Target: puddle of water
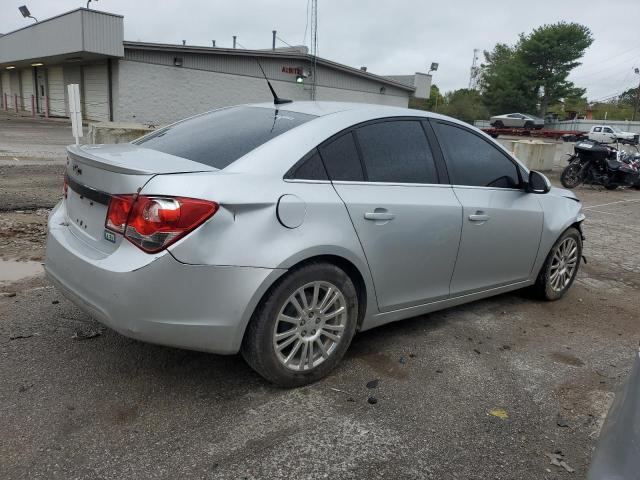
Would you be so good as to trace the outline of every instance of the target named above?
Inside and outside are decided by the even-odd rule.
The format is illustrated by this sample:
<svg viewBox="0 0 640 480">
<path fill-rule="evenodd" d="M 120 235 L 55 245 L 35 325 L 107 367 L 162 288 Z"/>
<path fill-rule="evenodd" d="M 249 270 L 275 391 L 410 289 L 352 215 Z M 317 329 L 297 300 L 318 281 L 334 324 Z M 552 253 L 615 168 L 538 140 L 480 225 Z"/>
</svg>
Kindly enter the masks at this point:
<svg viewBox="0 0 640 480">
<path fill-rule="evenodd" d="M 14 282 L 37 275 L 43 272 L 43 268 L 40 262 L 29 261 L 23 262 L 11 260 L 0 260 L 0 283 L 5 283 Z"/>
</svg>

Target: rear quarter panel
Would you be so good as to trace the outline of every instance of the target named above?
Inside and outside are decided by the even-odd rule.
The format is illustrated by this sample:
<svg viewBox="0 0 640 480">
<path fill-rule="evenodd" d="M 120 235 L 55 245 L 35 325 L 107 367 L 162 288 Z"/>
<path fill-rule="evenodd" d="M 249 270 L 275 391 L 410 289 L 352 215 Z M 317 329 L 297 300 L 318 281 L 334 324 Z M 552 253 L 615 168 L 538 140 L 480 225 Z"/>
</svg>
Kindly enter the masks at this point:
<svg viewBox="0 0 640 480">
<path fill-rule="evenodd" d="M 345 206 L 329 182 L 303 182 L 289 181 L 264 175 L 252 175 L 220 171 L 215 173 L 160 175 L 153 178 L 143 189 L 144 194 L 170 195 L 209 199 L 219 203 L 220 209 L 210 220 L 169 248 L 170 253 L 179 261 L 187 264 L 241 266 L 275 269 L 287 269 L 309 258 L 322 255 L 335 255 L 350 261 L 360 272 L 366 285 L 369 311 L 377 310 L 372 280 L 366 260 Z M 305 214 L 302 224 L 296 228 L 287 228 L 280 223 L 277 214 L 278 200 L 285 194 L 294 195 L 304 202 Z"/>
</svg>

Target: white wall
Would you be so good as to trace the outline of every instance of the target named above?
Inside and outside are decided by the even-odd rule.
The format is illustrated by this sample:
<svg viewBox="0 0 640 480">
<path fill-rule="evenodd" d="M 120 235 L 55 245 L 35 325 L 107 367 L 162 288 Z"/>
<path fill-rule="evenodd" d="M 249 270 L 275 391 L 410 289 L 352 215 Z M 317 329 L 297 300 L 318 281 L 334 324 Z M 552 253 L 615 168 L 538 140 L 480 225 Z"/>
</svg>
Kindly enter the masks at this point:
<svg viewBox="0 0 640 480">
<path fill-rule="evenodd" d="M 224 106 L 248 103 L 271 101 L 272 97 L 264 79 L 253 77 L 131 61 L 119 60 L 114 71 L 114 121 L 144 123 L 157 125 L 166 124 L 199 113 Z M 324 87 L 318 87 L 316 99 L 321 100 L 349 101 L 375 103 L 389 105 L 407 106 L 409 98 L 390 95 L 370 93 Z M 309 86 L 303 86 L 295 83 L 271 80 L 274 88 L 280 97 L 295 100 L 310 100 Z"/>
</svg>

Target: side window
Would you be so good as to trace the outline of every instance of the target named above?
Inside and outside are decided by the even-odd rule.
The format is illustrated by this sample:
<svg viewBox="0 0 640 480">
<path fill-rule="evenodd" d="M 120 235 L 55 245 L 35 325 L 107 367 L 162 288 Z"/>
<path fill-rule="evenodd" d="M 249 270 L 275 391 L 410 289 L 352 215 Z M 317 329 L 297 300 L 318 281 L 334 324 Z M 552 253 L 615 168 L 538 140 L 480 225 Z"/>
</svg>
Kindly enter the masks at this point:
<svg viewBox="0 0 640 480">
<path fill-rule="evenodd" d="M 329 180 L 317 150 L 315 150 L 307 155 L 303 162 L 289 172 L 285 177 L 289 179 L 310 180 Z"/>
<path fill-rule="evenodd" d="M 612 129 L 611 129 L 607 127 L 605 127 L 604 130 L 605 133 L 613 133 Z"/>
<path fill-rule="evenodd" d="M 330 143 L 319 147 L 320 154 L 331 180 L 360 181 L 364 180 L 363 173 L 356 146 L 353 138 L 353 134 L 349 132 L 334 140 Z"/>
<path fill-rule="evenodd" d="M 418 121 L 406 120 L 397 120 L 371 124 L 358 128 L 356 132 L 367 176 L 367 182 L 438 183 L 438 177 L 432 153 L 422 126 Z"/>
<path fill-rule="evenodd" d="M 594 127 L 594 132 L 601 132 L 602 128 L 600 127 Z"/>
<path fill-rule="evenodd" d="M 453 125 L 436 122 L 432 122 L 443 152 L 453 184 L 460 185 L 479 186 L 499 188 L 519 188 L 520 182 L 517 167 L 504 153 L 484 139 L 465 129 Z"/>
</svg>

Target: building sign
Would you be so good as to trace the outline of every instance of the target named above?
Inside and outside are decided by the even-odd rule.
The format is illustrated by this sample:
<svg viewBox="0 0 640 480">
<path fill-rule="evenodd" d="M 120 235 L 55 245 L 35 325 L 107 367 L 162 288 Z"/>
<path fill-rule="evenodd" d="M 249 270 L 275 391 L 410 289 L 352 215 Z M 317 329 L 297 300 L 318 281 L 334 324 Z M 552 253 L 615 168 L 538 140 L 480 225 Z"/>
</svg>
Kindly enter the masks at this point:
<svg viewBox="0 0 640 480">
<path fill-rule="evenodd" d="M 299 67 L 282 66 L 282 73 L 284 73 L 294 75 L 303 75 L 303 69 Z"/>
</svg>

